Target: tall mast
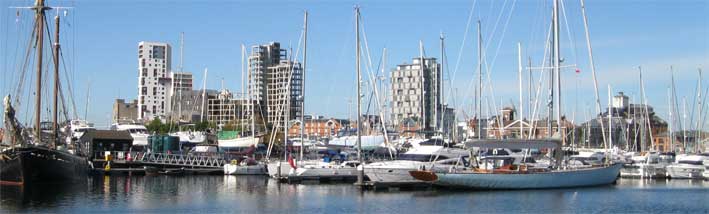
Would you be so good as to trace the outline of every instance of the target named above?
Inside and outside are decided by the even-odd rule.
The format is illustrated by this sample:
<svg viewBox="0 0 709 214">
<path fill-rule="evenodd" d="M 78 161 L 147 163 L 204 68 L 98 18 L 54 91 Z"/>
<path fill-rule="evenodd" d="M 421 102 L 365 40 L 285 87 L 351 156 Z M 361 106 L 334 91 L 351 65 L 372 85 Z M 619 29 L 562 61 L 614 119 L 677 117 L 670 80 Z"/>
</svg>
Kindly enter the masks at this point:
<svg viewBox="0 0 709 214">
<path fill-rule="evenodd" d="M 483 90 L 482 81 L 482 62 L 483 58 L 482 53 L 482 40 L 481 23 L 479 19 L 478 22 L 477 28 L 478 32 L 478 92 L 476 102 L 477 100 L 477 113 L 476 111 L 477 119 L 477 123 L 478 139 L 482 139 L 482 88 Z"/>
<path fill-rule="evenodd" d="M 421 118 L 422 118 L 421 123 L 421 127 L 424 131 L 425 130 L 427 129 L 426 116 L 426 94 L 424 88 L 425 87 L 424 80 L 425 80 L 424 76 L 424 66 L 423 47 L 422 41 L 420 40 L 419 42 L 420 60 L 419 62 L 421 75 L 420 74 L 421 82 L 420 80 L 421 92 Z"/>
<path fill-rule="evenodd" d="M 444 95 L 443 91 L 444 89 L 443 85 L 444 63 L 444 36 L 442 32 L 440 35 L 440 49 L 441 53 L 440 60 L 440 65 L 439 69 L 436 73 L 437 80 L 436 83 L 438 88 L 436 96 L 436 103 L 434 109 L 435 114 L 434 131 L 437 131 L 439 127 L 438 125 L 439 121 L 441 122 L 440 126 L 441 135 L 443 135 L 442 131 L 444 126 L 443 123 L 443 118 L 445 115 L 446 109 L 442 107 L 444 102 L 443 99 Z M 438 113 L 439 107 L 440 106 L 441 113 Z"/>
<path fill-rule="evenodd" d="M 609 125 L 608 129 L 609 135 L 608 134 L 609 139 L 607 144 L 604 144 L 604 148 L 606 151 L 606 155 L 608 150 L 608 149 L 613 142 L 612 132 L 613 132 L 612 126 L 613 128 L 612 120 L 613 114 L 612 107 L 611 102 L 612 104 L 612 89 L 610 83 L 608 86 L 608 121 Z M 608 158 L 606 158 L 606 163 L 608 162 Z"/>
<path fill-rule="evenodd" d="M 36 81 L 35 112 L 35 135 L 37 142 L 41 141 L 41 131 L 40 127 L 41 117 L 41 105 L 42 83 L 43 48 L 44 32 L 45 10 L 50 8 L 45 7 L 44 0 L 37 0 L 34 9 L 36 13 L 35 19 L 37 23 L 35 31 L 36 35 L 36 47 L 37 69 L 36 74 L 37 76 Z"/>
<path fill-rule="evenodd" d="M 206 85 L 208 70 L 208 68 L 205 68 L 204 73 L 203 85 L 202 92 L 202 105 L 201 109 L 200 122 L 204 122 L 204 118 L 206 113 L 205 109 L 206 103 Z"/>
<path fill-rule="evenodd" d="M 555 111 L 557 123 L 557 131 L 561 134 L 562 125 L 561 118 L 561 86 L 560 65 L 561 61 L 560 56 L 559 17 L 559 0 L 554 0 L 553 7 L 553 34 L 554 39 L 553 44 L 553 52 L 554 56 L 553 61 L 553 65 L 555 80 L 554 84 L 555 86 L 554 92 L 555 90 L 554 102 L 556 106 L 554 109 Z M 565 142 L 565 138 L 562 134 L 562 141 Z"/>
<path fill-rule="evenodd" d="M 178 116 L 177 123 L 179 124 L 180 121 L 182 117 L 182 113 L 181 109 L 182 99 L 182 74 L 176 75 L 178 77 L 178 81 L 177 81 L 180 87 L 178 91 Z M 184 39 L 184 32 L 180 32 L 180 62 L 179 69 L 180 73 L 184 72 L 183 71 L 183 59 Z"/>
<path fill-rule="evenodd" d="M 701 95 L 702 87 L 702 72 L 701 68 L 698 68 L 699 76 L 697 102 L 698 100 L 698 114 L 696 128 L 696 135 L 694 136 L 695 142 L 695 151 L 699 151 L 699 145 L 702 139 L 701 138 L 701 128 L 703 120 L 702 115 L 702 99 Z"/>
<path fill-rule="evenodd" d="M 588 21 L 586 15 L 584 0 L 580 0 L 584 24 L 585 30 L 585 34 L 587 46 L 589 57 L 590 67 L 591 65 L 592 76 L 594 83 L 594 88 L 596 103 L 596 110 L 599 115 L 601 112 L 600 98 L 599 95 L 598 84 L 596 74 L 596 70 L 594 61 L 592 48 L 590 40 L 590 34 L 588 28 Z M 603 137 L 604 144 L 606 140 L 606 136 L 604 132 L 601 132 Z M 604 129 L 602 121 L 601 124 L 601 129 Z"/>
<path fill-rule="evenodd" d="M 686 97 L 683 97 L 683 118 L 682 122 L 683 140 L 683 147 L 684 153 L 686 153 L 687 147 L 687 125 L 686 127 L 687 114 L 686 101 Z"/>
<path fill-rule="evenodd" d="M 301 106 L 301 120 L 300 135 L 301 141 L 300 149 L 299 160 L 303 160 L 304 141 L 305 141 L 304 137 L 305 119 L 305 81 L 306 66 L 307 58 L 307 43 L 308 21 L 308 13 L 309 12 L 305 11 L 304 16 L 304 41 L 303 60 L 302 68 L 301 91 L 301 100 L 300 98 Z"/>
<path fill-rule="evenodd" d="M 672 88 L 668 87 L 668 111 L 669 115 L 668 128 L 668 135 L 670 143 L 670 151 L 673 152 L 674 152 L 675 147 L 674 146 L 673 127 L 672 125 L 673 121 L 673 115 L 672 108 L 673 110 L 672 104 L 672 100 L 671 89 Z"/>
<path fill-rule="evenodd" d="M 251 136 L 253 137 L 257 136 L 255 134 L 255 105 L 253 101 L 253 95 L 251 87 L 251 73 L 251 69 L 247 69 L 248 74 L 247 75 L 249 78 L 247 78 L 248 86 L 248 102 L 251 119 Z M 242 45 L 242 52 L 245 56 L 246 55 L 246 51 L 245 46 Z"/>
<path fill-rule="evenodd" d="M 242 96 L 240 108 L 241 108 L 240 120 L 241 130 L 239 134 L 241 135 L 239 136 L 244 136 L 244 130 L 245 126 L 244 122 L 245 118 L 244 104 L 243 103 L 245 94 L 245 72 L 244 68 L 245 62 L 245 51 L 244 53 L 245 48 L 243 44 L 241 44 L 241 94 Z"/>
<path fill-rule="evenodd" d="M 519 138 L 522 139 L 524 138 L 523 129 L 522 119 L 522 115 L 524 115 L 523 110 L 523 105 L 524 107 L 523 100 L 523 78 L 522 74 L 523 70 L 522 66 L 521 47 L 521 43 L 517 43 L 518 55 L 518 66 L 519 86 L 519 112 L 518 110 L 519 129 L 520 133 L 519 134 Z"/>
<path fill-rule="evenodd" d="M 52 129 L 53 127 L 52 142 L 54 143 L 54 147 L 58 146 L 59 142 L 58 131 L 58 103 L 59 79 L 59 55 L 60 45 L 59 40 L 60 18 L 58 14 L 55 18 L 55 31 L 54 54 L 53 53 L 54 61 L 54 80 L 53 103 L 53 124 Z"/>
<path fill-rule="evenodd" d="M 363 184 L 363 177 L 364 177 L 362 164 L 363 164 L 361 144 L 361 81 L 360 58 L 360 41 L 359 28 L 360 14 L 360 10 L 359 6 L 355 6 L 356 20 L 355 28 L 356 36 L 356 63 L 357 83 L 356 81 L 357 87 L 357 149 L 358 159 L 360 166 L 357 170 L 358 171 L 357 176 L 357 184 Z"/>
</svg>

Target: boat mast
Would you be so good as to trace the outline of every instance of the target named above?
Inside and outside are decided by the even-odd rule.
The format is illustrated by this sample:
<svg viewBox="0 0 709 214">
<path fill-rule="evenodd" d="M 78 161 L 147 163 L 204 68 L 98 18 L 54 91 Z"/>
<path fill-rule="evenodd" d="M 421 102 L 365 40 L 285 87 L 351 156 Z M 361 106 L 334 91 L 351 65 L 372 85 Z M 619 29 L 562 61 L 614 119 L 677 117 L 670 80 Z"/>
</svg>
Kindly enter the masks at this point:
<svg viewBox="0 0 709 214">
<path fill-rule="evenodd" d="M 696 128 L 696 135 L 694 136 L 695 142 L 695 151 L 699 151 L 701 139 L 701 128 L 703 120 L 702 119 L 702 100 L 701 96 L 702 86 L 702 72 L 701 68 L 698 68 L 699 77 L 698 88 L 698 93 L 697 97 L 698 105 L 698 114 Z"/>
<path fill-rule="evenodd" d="M 42 82 L 43 48 L 44 32 L 45 10 L 50 9 L 44 6 L 44 0 L 37 0 L 33 9 L 34 9 L 36 14 L 35 19 L 37 23 L 35 31 L 36 33 L 36 44 L 37 52 L 36 50 L 37 66 L 36 64 L 37 69 L 36 74 L 37 74 L 36 83 L 35 110 L 35 135 L 37 142 L 41 142 L 41 131 L 40 127 L 41 117 L 41 102 Z"/>
<path fill-rule="evenodd" d="M 58 14 L 55 18 L 55 31 L 54 54 L 53 53 L 54 61 L 54 79 L 53 102 L 53 123 L 52 130 L 53 128 L 52 137 L 52 141 L 56 149 L 59 143 L 58 128 L 59 124 L 58 123 L 58 103 L 59 79 L 59 52 L 60 48 L 59 37 L 60 21 L 60 17 Z"/>
<path fill-rule="evenodd" d="M 612 108 L 612 104 L 611 106 L 612 100 L 612 89 L 610 83 L 608 86 L 608 121 L 609 125 L 608 129 L 609 135 L 608 134 L 609 139 L 607 144 L 604 144 L 604 149 L 606 150 L 605 154 L 608 154 L 607 151 L 608 153 L 609 144 L 610 146 L 613 142 L 612 131 L 613 131 L 612 126 L 613 128 L 612 119 L 613 113 Z M 607 155 L 606 156 L 606 163 L 608 163 L 608 160 Z"/>
<path fill-rule="evenodd" d="M 245 61 L 245 51 L 244 53 L 245 48 L 243 44 L 241 44 L 241 95 L 240 116 L 239 120 L 240 120 L 241 129 L 239 135 L 243 137 L 244 135 L 244 130 L 245 126 L 244 122 L 245 118 L 244 103 L 243 104 L 245 93 L 244 95 L 245 89 L 245 76 L 244 78 L 245 73 L 244 69 Z"/>
<path fill-rule="evenodd" d="M 208 71 L 208 68 L 205 68 L 204 73 L 203 85 L 202 92 L 202 105 L 201 109 L 200 122 L 204 122 L 204 118 L 206 111 L 205 112 L 206 100 L 206 83 Z"/>
<path fill-rule="evenodd" d="M 686 153 L 687 147 L 687 129 L 686 125 L 687 115 L 686 110 L 687 112 L 686 105 L 686 97 L 683 97 L 683 118 L 682 122 L 683 140 L 683 147 L 684 153 Z"/>
<path fill-rule="evenodd" d="M 674 152 L 675 147 L 674 147 L 673 128 L 672 123 L 673 125 L 672 100 L 671 89 L 672 88 L 668 87 L 668 108 L 669 117 L 668 126 L 668 135 L 670 143 L 670 151 Z"/>
<path fill-rule="evenodd" d="M 518 111 L 519 131 L 520 131 L 519 136 L 520 139 L 524 139 L 523 128 L 522 119 L 522 115 L 524 115 L 523 110 L 523 105 L 524 107 L 523 100 L 523 79 L 522 74 L 523 70 L 522 66 L 521 49 L 521 43 L 517 43 L 518 55 L 518 66 L 519 86 L 519 105 L 520 110 Z"/>
<path fill-rule="evenodd" d="M 301 84 L 301 96 L 300 98 L 301 106 L 300 141 L 300 149 L 299 160 L 303 160 L 304 144 L 305 138 L 304 140 L 305 117 L 305 80 L 307 53 L 307 43 L 308 21 L 308 13 L 306 10 L 304 13 L 304 43 L 303 58 Z"/>
<path fill-rule="evenodd" d="M 421 123 L 421 127 L 418 129 L 421 130 L 421 129 L 425 130 L 427 129 L 426 112 L 426 94 L 424 89 L 425 85 L 424 80 L 425 82 L 424 73 L 424 66 L 425 66 L 423 54 L 423 45 L 421 39 L 419 42 L 420 59 L 420 63 L 419 61 L 421 76 L 420 74 L 421 82 L 420 80 L 421 92 Z"/>
<path fill-rule="evenodd" d="M 598 114 L 602 113 L 601 111 L 601 107 L 598 87 L 598 83 L 596 75 L 596 69 L 594 61 L 592 48 L 590 40 L 590 34 L 588 28 L 588 20 L 586 15 L 585 4 L 585 0 L 580 0 L 581 7 L 585 30 L 585 35 L 587 46 L 589 57 L 589 62 L 591 67 L 593 82 L 594 80 L 594 88 L 596 103 L 596 110 Z M 604 132 L 601 132 L 605 144 L 606 140 L 606 136 Z M 601 124 L 601 130 L 604 129 L 602 121 Z"/>
<path fill-rule="evenodd" d="M 561 61 L 560 56 L 559 17 L 559 0 L 554 0 L 553 7 L 553 56 L 554 54 L 553 63 L 554 74 L 555 80 L 554 84 L 555 90 L 554 88 L 555 93 L 551 93 L 556 96 L 554 96 L 554 101 L 553 101 L 556 106 L 555 108 L 553 107 L 555 111 L 557 123 L 557 130 L 561 136 L 564 143 L 565 136 L 561 135 L 562 124 L 561 119 L 561 88 L 560 65 Z"/>
<path fill-rule="evenodd" d="M 360 14 L 360 10 L 359 6 L 355 6 L 356 20 L 355 26 L 356 38 L 356 57 L 357 89 L 357 147 L 358 161 L 360 165 L 357 169 L 357 184 L 363 184 L 363 180 L 364 176 L 363 167 L 361 167 L 363 163 L 362 155 L 361 138 L 361 81 L 360 58 L 360 41 L 359 28 Z"/>
<path fill-rule="evenodd" d="M 248 100 L 251 117 L 251 131 L 252 135 L 251 136 L 255 138 L 255 105 L 253 101 L 253 94 L 251 88 L 251 80 L 252 78 L 247 78 L 248 85 L 247 90 L 248 88 Z M 246 52 L 245 46 L 242 45 L 242 52 L 245 56 Z M 247 69 L 248 74 L 246 76 L 251 77 L 251 70 L 253 69 Z"/>
<path fill-rule="evenodd" d="M 179 68 L 180 74 L 175 76 L 179 77 L 178 78 L 178 81 L 177 81 L 180 87 L 178 91 L 178 115 L 177 124 L 179 125 L 179 123 L 182 118 L 182 110 L 181 106 L 182 102 L 182 84 L 183 60 L 184 39 L 184 32 L 180 32 L 180 63 Z M 179 131 L 179 126 L 178 128 Z"/>
<path fill-rule="evenodd" d="M 483 90 L 482 81 L 482 58 L 483 60 L 482 51 L 482 40 L 481 23 L 479 19 L 478 21 L 477 29 L 478 31 L 478 92 L 476 101 L 477 109 L 476 116 L 477 114 L 477 123 L 478 139 L 482 139 L 482 88 Z"/>
<path fill-rule="evenodd" d="M 440 127 L 441 127 L 440 132 L 443 137 L 443 117 L 445 116 L 446 110 L 443 106 L 444 101 L 443 100 L 444 95 L 443 91 L 444 89 L 443 85 L 444 63 L 444 36 L 442 32 L 440 34 L 440 49 L 441 53 L 440 62 L 440 66 L 438 71 L 436 71 L 436 75 L 437 79 L 436 83 L 438 88 L 436 96 L 436 101 L 434 109 L 435 114 L 434 131 L 438 131 L 439 126 L 438 125 L 439 121 L 441 122 Z M 441 113 L 438 113 L 440 103 L 440 107 Z"/>
</svg>

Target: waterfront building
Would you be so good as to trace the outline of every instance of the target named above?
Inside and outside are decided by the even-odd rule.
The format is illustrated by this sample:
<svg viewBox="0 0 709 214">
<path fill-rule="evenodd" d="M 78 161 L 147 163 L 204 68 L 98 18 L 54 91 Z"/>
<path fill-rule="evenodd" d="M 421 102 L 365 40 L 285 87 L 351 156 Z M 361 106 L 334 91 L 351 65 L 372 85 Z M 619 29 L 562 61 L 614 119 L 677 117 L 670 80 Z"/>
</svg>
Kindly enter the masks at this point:
<svg viewBox="0 0 709 214">
<path fill-rule="evenodd" d="M 287 51 L 281 48 L 279 42 L 272 42 L 265 45 L 257 45 L 252 47 L 251 53 L 248 58 L 248 75 L 249 79 L 248 88 L 253 103 L 247 105 L 247 116 L 254 112 L 262 116 L 267 124 L 282 123 L 286 118 L 286 109 L 290 109 L 287 120 L 291 120 L 300 118 L 302 102 L 302 68 L 300 63 L 289 60 Z M 286 108 L 287 104 L 291 108 Z"/>
<path fill-rule="evenodd" d="M 333 118 L 325 118 L 321 117 L 315 118 L 306 116 L 304 126 L 304 132 L 305 138 L 312 139 L 329 139 L 336 135 L 343 127 L 341 120 Z M 290 127 L 288 132 L 290 137 L 300 137 L 300 130 L 301 126 L 300 123 L 296 123 Z"/>
<path fill-rule="evenodd" d="M 241 99 L 235 99 L 233 95 L 230 91 L 226 89 L 222 89 L 218 94 L 212 94 L 208 95 L 206 117 L 208 121 L 215 124 L 219 127 L 223 127 L 228 125 L 232 126 L 236 126 L 248 123 L 248 120 L 243 113 L 244 109 L 245 100 Z"/>
<path fill-rule="evenodd" d="M 131 103 L 126 103 L 124 99 L 116 99 L 113 105 L 112 117 L 112 121 L 115 122 L 122 120 L 134 121 L 138 119 L 138 101 L 134 99 Z"/>
<path fill-rule="evenodd" d="M 612 140 L 613 145 L 630 151 L 647 151 L 651 150 L 660 151 L 669 151 L 673 149 L 668 145 L 669 137 L 664 136 L 668 133 L 668 124 L 656 115 L 652 106 L 641 104 L 636 104 L 630 103 L 629 97 L 620 91 L 612 100 L 612 105 L 601 115 L 586 122 L 577 127 L 577 132 L 582 136 L 576 141 L 582 145 L 599 148 L 603 147 L 603 135 L 612 136 L 607 140 Z M 675 141 L 675 146 L 679 146 L 679 142 Z M 608 122 L 610 116 L 611 123 Z M 611 130 L 609 133 L 609 125 Z"/>
<path fill-rule="evenodd" d="M 171 68 L 171 48 L 169 44 L 157 42 L 147 42 L 143 41 L 139 43 L 138 50 L 138 106 L 137 113 L 138 119 L 149 120 L 156 118 L 165 119 L 170 110 L 171 102 L 172 83 L 170 74 Z"/>
<path fill-rule="evenodd" d="M 202 95 L 206 93 L 207 98 L 215 98 L 219 94 L 219 90 L 208 89 L 206 90 L 198 90 L 182 91 L 172 96 L 174 108 L 172 114 L 175 119 L 179 118 L 181 123 L 194 123 L 199 122 L 202 120 L 207 120 L 202 115 L 206 116 L 206 112 L 207 106 L 202 104 L 204 99 Z"/>
<path fill-rule="evenodd" d="M 402 123 L 406 123 L 406 127 L 411 127 L 411 121 L 415 122 L 420 130 L 431 131 L 440 126 L 443 106 L 441 102 L 442 97 L 440 84 L 442 77 L 440 70 L 440 64 L 436 62 L 436 58 L 414 58 L 411 64 L 406 63 L 397 65 L 396 69 L 391 72 L 391 82 L 392 98 L 391 105 L 392 111 L 391 115 L 392 125 L 396 127 L 401 127 Z"/>
</svg>

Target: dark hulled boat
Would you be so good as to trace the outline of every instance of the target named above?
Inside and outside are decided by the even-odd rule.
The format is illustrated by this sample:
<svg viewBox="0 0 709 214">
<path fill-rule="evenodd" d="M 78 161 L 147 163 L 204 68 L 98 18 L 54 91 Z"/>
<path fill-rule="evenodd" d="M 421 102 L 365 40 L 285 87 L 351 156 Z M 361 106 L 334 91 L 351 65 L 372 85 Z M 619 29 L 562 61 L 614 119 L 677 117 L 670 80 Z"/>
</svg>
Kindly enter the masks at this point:
<svg viewBox="0 0 709 214">
<path fill-rule="evenodd" d="M 32 47 L 36 48 L 36 58 L 37 67 L 35 102 L 35 128 L 30 131 L 26 128 L 16 119 L 15 111 L 9 95 L 4 98 L 5 132 L 0 159 L 0 185 L 25 185 L 31 183 L 49 183 L 75 181 L 87 178 L 89 170 L 89 163 L 87 158 L 75 154 L 79 146 L 74 146 L 74 152 L 70 153 L 65 149 L 60 140 L 58 113 L 59 71 L 59 57 L 60 53 L 59 42 L 59 16 L 55 16 L 55 37 L 53 46 L 54 66 L 54 75 L 53 118 L 51 124 L 51 131 L 43 130 L 41 122 L 42 100 L 42 88 L 43 80 L 42 75 L 43 37 L 45 33 L 45 11 L 53 8 L 46 7 L 43 0 L 36 0 L 35 5 L 29 8 L 35 12 L 35 22 L 33 35 L 35 40 Z"/>
<path fill-rule="evenodd" d="M 23 185 L 36 182 L 71 182 L 80 180 L 86 178 L 89 169 L 89 165 L 87 159 L 64 151 L 37 146 L 27 146 L 7 149 L 0 154 L 0 184 L 5 185 Z"/>
</svg>

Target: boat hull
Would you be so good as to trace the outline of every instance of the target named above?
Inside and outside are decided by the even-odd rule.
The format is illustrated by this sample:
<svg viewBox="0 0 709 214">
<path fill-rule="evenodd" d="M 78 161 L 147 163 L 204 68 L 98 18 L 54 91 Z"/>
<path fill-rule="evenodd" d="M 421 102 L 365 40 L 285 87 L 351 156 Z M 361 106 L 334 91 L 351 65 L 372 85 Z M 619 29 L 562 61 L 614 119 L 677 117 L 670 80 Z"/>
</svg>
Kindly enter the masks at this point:
<svg viewBox="0 0 709 214">
<path fill-rule="evenodd" d="M 621 177 L 626 178 L 665 178 L 669 176 L 666 169 L 666 165 L 644 164 L 634 164 L 630 165 L 624 165 L 620 172 Z"/>
<path fill-rule="evenodd" d="M 424 181 L 419 180 L 410 175 L 409 171 L 423 169 L 430 170 L 434 172 L 445 172 L 451 165 L 435 165 L 429 162 L 409 161 L 400 161 L 393 161 L 379 162 L 364 166 L 364 172 L 371 182 L 385 184 L 408 184 L 423 183 Z"/>
<path fill-rule="evenodd" d="M 681 164 L 675 164 L 667 167 L 668 175 L 669 173 L 670 178 L 675 179 L 701 179 L 705 176 L 703 174 L 705 170 L 704 171 L 704 166 L 699 165 Z"/>
<path fill-rule="evenodd" d="M 558 171 L 522 174 L 474 173 L 436 173 L 432 175 L 434 185 L 453 187 L 459 187 L 479 189 L 539 189 L 579 187 L 605 185 L 614 183 L 618 177 L 622 164 L 615 164 L 609 166 L 603 167 Z"/>
<path fill-rule="evenodd" d="M 69 182 L 78 181 L 87 177 L 89 170 L 89 166 L 88 162 L 85 158 L 64 152 L 40 147 L 25 147 L 7 150 L 2 152 L 0 156 L 0 184 L 9 185 L 25 185 L 29 183 L 40 182 Z"/>
<path fill-rule="evenodd" d="M 244 166 L 236 164 L 225 164 L 224 167 L 224 174 L 227 175 L 267 175 L 267 173 L 266 166 L 260 163 L 256 165 L 248 165 Z"/>
</svg>

